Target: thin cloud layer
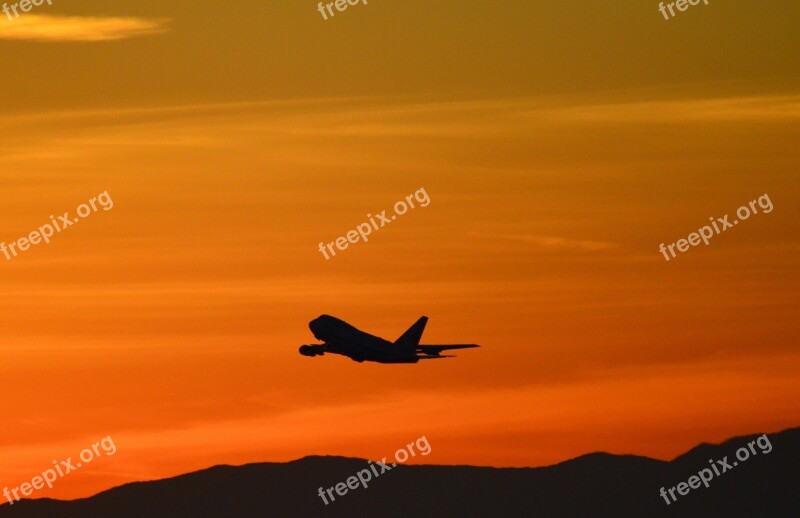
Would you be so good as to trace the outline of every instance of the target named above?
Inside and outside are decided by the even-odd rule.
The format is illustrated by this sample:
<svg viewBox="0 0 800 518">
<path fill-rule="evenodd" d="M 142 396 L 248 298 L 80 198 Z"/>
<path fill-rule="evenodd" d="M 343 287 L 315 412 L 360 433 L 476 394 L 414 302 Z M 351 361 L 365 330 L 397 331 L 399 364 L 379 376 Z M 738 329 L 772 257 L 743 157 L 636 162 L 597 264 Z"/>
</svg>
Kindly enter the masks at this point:
<svg viewBox="0 0 800 518">
<path fill-rule="evenodd" d="M 585 240 L 578 240 L 564 237 L 554 236 L 520 235 L 500 235 L 496 238 L 531 243 L 537 246 L 547 248 L 554 248 L 591 251 L 596 251 L 614 248 L 614 244 L 609 242 Z"/>
<path fill-rule="evenodd" d="M 2 20 L 0 27 L 0 39 L 10 40 L 91 42 L 119 40 L 139 36 L 151 35 L 166 32 L 169 20 L 153 20 L 131 17 L 94 17 L 38 15 L 28 14 L 12 20 Z"/>
</svg>

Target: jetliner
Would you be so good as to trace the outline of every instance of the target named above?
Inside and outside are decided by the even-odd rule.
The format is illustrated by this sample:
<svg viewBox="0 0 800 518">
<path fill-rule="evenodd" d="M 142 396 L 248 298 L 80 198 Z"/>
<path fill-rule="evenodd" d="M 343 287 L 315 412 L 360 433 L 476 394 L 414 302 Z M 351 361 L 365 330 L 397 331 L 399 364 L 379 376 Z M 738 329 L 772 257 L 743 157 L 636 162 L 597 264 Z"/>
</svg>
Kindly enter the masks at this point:
<svg viewBox="0 0 800 518">
<path fill-rule="evenodd" d="M 442 350 L 462 349 L 480 347 L 476 344 L 443 344 L 419 345 L 428 318 L 423 316 L 393 343 L 364 332 L 337 318 L 327 315 L 323 315 L 309 322 L 309 327 L 314 335 L 322 344 L 302 345 L 299 349 L 300 354 L 311 357 L 328 353 L 346 356 L 357 362 L 371 361 L 381 363 L 416 363 L 420 360 L 448 358 L 455 356 L 441 355 Z"/>
</svg>

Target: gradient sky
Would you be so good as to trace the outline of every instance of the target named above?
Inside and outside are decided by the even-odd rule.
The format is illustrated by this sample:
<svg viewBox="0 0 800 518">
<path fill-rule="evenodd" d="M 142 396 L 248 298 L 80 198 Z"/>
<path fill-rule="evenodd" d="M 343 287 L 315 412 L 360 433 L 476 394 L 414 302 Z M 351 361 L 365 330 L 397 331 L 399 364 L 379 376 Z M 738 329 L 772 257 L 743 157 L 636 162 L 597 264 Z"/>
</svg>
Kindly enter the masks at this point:
<svg viewBox="0 0 800 518">
<path fill-rule="evenodd" d="M 11 21 L 0 15 L 0 60 L 6 101 L 0 117 L 0 241 L 11 242 L 106 190 L 115 204 L 11 260 L 0 259 L 1 386 L 6 408 L 0 432 L 0 486 L 15 487 L 109 434 L 119 450 L 76 471 L 34 497 L 74 498 L 130 481 L 171 476 L 217 464 L 289 460 L 314 453 L 383 458 L 424 434 L 433 448 L 425 463 L 536 467 L 597 450 L 670 458 L 703 441 L 797 426 L 800 413 L 798 330 L 800 75 L 800 8 L 796 2 L 709 2 L 665 22 L 654 2 L 439 2 L 371 0 L 324 22 L 312 1 L 212 3 L 164 0 L 135 3 L 55 0 Z M 431 318 L 423 341 L 481 343 L 455 359 L 401 366 L 360 364 L 339 357 L 305 358 L 297 346 L 315 342 L 306 324 L 325 312 L 393 341 L 423 313 Z M 319 241 L 330 241 L 422 186 L 432 201 L 326 262 L 317 249 Z M 775 206 L 668 263 L 658 251 L 660 242 L 672 243 L 766 192 Z"/>
</svg>

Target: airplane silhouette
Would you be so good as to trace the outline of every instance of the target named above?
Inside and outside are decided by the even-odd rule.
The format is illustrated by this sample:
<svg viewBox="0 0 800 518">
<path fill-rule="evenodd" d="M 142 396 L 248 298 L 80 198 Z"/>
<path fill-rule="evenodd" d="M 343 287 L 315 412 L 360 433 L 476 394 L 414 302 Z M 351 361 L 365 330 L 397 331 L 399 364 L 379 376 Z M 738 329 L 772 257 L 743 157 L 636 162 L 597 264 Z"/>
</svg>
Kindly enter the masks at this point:
<svg viewBox="0 0 800 518">
<path fill-rule="evenodd" d="M 419 345 L 428 318 L 423 316 L 413 325 L 394 343 L 364 332 L 337 318 L 327 315 L 323 315 L 309 322 L 309 327 L 316 338 L 325 343 L 304 345 L 299 348 L 300 354 L 311 357 L 328 353 L 346 356 L 357 362 L 370 361 L 381 363 L 416 363 L 421 359 L 437 359 L 455 357 L 439 354 L 446 350 L 480 347 L 476 344 L 451 344 Z"/>
</svg>

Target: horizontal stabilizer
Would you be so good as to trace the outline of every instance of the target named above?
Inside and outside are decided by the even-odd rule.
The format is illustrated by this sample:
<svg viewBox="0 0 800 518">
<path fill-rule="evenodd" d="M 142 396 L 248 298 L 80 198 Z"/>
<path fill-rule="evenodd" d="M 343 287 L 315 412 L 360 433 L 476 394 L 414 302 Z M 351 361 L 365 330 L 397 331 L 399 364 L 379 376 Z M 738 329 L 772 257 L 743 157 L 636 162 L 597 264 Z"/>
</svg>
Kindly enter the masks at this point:
<svg viewBox="0 0 800 518">
<path fill-rule="evenodd" d="M 436 357 L 439 356 L 442 351 L 460 349 L 474 348 L 481 347 L 477 344 L 446 344 L 438 345 L 435 344 L 431 345 L 419 345 L 416 352 L 425 354 Z"/>
</svg>

